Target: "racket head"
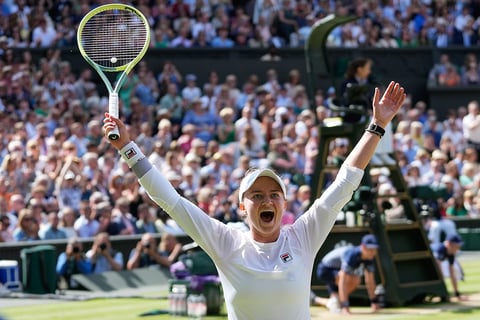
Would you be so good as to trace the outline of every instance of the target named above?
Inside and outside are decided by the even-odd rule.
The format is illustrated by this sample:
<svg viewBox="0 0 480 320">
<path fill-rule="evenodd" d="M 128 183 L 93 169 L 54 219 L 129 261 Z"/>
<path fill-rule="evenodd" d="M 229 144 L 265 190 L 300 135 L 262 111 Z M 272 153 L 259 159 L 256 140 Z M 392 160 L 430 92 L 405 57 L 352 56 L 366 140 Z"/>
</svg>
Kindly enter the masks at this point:
<svg viewBox="0 0 480 320">
<path fill-rule="evenodd" d="M 79 25 L 77 35 L 77 44 L 81 54 L 88 63 L 94 67 L 97 71 L 108 72 L 119 72 L 124 71 L 127 75 L 139 61 L 143 58 L 150 44 L 150 26 L 146 18 L 141 11 L 129 5 L 116 3 L 103 5 L 95 8 L 90 11 L 84 16 Z"/>
</svg>

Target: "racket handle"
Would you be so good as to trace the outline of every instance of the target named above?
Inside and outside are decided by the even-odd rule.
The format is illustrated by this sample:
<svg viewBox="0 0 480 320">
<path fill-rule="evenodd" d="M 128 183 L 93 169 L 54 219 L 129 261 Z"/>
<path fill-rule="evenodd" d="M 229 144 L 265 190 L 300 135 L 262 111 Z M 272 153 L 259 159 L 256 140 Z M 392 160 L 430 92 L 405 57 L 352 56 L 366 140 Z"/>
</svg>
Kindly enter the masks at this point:
<svg viewBox="0 0 480 320">
<path fill-rule="evenodd" d="M 109 94 L 109 114 L 114 117 L 117 118 L 119 117 L 119 110 L 118 105 L 119 107 L 118 98 L 118 94 L 113 92 Z M 108 134 L 108 139 L 113 140 L 118 140 L 120 137 L 119 131 L 118 127 L 113 128 Z"/>
<path fill-rule="evenodd" d="M 108 134 L 108 139 L 113 140 L 117 140 L 121 137 L 120 136 L 119 132 L 118 127 L 115 127 L 115 128 L 111 130 Z"/>
</svg>

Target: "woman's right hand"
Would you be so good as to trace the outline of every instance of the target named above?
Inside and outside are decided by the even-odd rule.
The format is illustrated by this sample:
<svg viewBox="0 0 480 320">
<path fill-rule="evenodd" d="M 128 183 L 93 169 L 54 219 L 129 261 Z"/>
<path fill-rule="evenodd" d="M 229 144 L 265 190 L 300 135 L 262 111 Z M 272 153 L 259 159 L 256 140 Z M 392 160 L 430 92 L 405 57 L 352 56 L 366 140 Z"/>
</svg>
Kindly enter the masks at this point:
<svg viewBox="0 0 480 320">
<path fill-rule="evenodd" d="M 118 150 L 119 150 L 131 141 L 126 125 L 119 119 L 112 116 L 107 112 L 105 115 L 104 123 L 103 127 L 105 136 L 112 145 Z M 107 137 L 109 132 L 115 128 L 116 125 L 119 130 L 120 137 L 116 140 L 111 140 Z"/>
</svg>

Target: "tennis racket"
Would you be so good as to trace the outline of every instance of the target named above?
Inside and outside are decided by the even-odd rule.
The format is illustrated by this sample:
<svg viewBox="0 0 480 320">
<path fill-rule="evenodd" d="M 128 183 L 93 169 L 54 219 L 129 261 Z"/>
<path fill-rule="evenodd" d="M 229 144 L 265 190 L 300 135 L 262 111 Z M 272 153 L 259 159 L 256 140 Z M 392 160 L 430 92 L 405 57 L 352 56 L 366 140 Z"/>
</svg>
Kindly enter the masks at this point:
<svg viewBox="0 0 480 320">
<path fill-rule="evenodd" d="M 150 26 L 145 16 L 137 9 L 128 5 L 116 3 L 100 6 L 90 11 L 84 16 L 79 25 L 77 35 L 78 47 L 82 56 L 97 72 L 107 87 L 109 94 L 109 112 L 114 118 L 119 118 L 119 108 L 118 93 L 128 74 L 146 53 L 150 42 Z M 120 137 L 118 127 L 108 133 L 108 138 L 115 141 Z M 113 85 L 107 76 L 106 72 L 117 73 L 117 79 Z"/>
</svg>

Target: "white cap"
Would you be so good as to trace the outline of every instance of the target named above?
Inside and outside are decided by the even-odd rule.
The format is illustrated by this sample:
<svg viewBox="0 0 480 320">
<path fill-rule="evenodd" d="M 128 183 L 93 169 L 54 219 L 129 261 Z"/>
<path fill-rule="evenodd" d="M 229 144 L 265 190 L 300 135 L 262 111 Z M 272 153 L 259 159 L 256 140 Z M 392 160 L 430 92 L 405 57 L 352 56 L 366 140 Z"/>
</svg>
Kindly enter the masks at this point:
<svg viewBox="0 0 480 320">
<path fill-rule="evenodd" d="M 270 177 L 278 183 L 282 190 L 284 197 L 287 198 L 287 194 L 285 185 L 282 179 L 273 171 L 270 169 L 267 168 L 263 169 L 259 169 L 252 172 L 246 175 L 242 180 L 239 189 L 239 199 L 242 203 L 244 193 L 252 186 L 259 177 Z"/>
</svg>

